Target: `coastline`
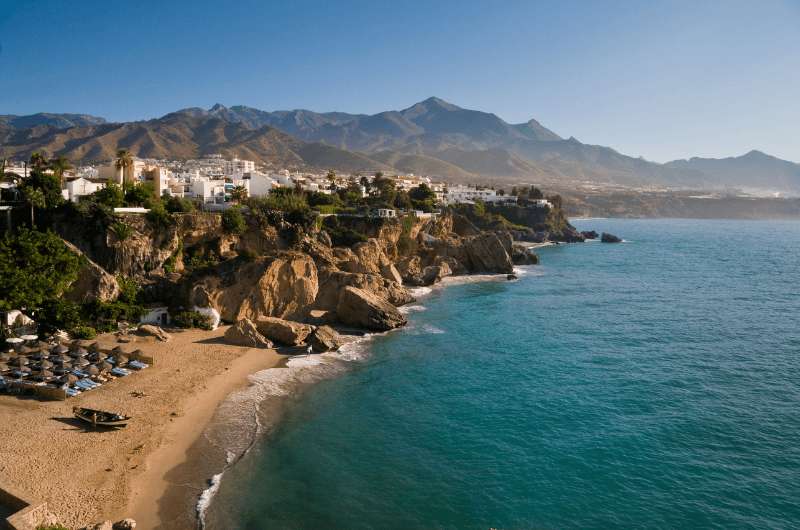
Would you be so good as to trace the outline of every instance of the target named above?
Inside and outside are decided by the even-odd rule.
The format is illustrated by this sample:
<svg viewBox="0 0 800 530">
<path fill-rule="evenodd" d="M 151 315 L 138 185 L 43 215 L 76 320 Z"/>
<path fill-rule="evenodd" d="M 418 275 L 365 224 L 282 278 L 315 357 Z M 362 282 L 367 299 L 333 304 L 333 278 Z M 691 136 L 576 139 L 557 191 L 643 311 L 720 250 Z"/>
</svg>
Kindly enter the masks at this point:
<svg viewBox="0 0 800 530">
<path fill-rule="evenodd" d="M 180 458 L 200 434 L 220 402 L 232 391 L 246 384 L 247 376 L 255 371 L 278 365 L 283 357 L 273 350 L 264 350 L 226 345 L 220 340 L 227 326 L 213 331 L 190 330 L 175 333 L 170 342 L 156 342 L 150 338 L 137 337 L 135 341 L 122 347 L 140 348 L 156 358 L 154 366 L 65 401 L 56 402 L 0 396 L 0 477 L 12 483 L 22 492 L 46 500 L 50 510 L 62 524 L 76 528 L 106 520 L 116 520 L 133 515 L 130 510 L 134 502 L 140 503 L 155 497 L 161 488 L 166 488 L 165 477 L 172 467 L 170 460 Z M 72 406 L 86 406 L 123 412 L 135 418 L 127 428 L 119 431 L 89 430 L 72 416 Z M 116 336 L 106 335 L 97 338 L 103 348 L 117 346 Z M 138 509 L 136 515 L 143 519 L 137 528 L 146 528 L 148 508 Z"/>
<path fill-rule="evenodd" d="M 210 504 L 225 472 L 236 464 L 244 454 L 237 454 L 234 461 L 220 462 L 219 455 L 208 455 L 211 449 L 207 437 L 215 422 L 224 422 L 222 406 L 228 400 L 247 391 L 247 389 L 233 390 L 229 396 L 221 401 L 216 412 L 200 432 L 194 443 L 184 454 L 186 458 L 172 469 L 170 482 L 178 486 L 166 485 L 160 498 L 156 500 L 149 493 L 150 507 L 157 503 L 160 511 L 156 516 L 146 520 L 169 524 L 168 528 L 190 528 L 203 527 L 203 521 L 198 518 L 197 501 L 203 495 L 204 508 Z M 285 397 L 297 395 L 298 388 L 347 372 L 349 363 L 367 358 L 371 353 L 369 344 L 374 337 L 405 331 L 405 327 L 379 333 L 369 333 L 349 342 L 338 352 L 311 356 L 310 362 L 302 357 L 291 358 L 284 364 L 253 374 L 248 378 L 251 388 L 257 391 L 258 379 L 268 379 L 272 374 L 281 380 L 277 383 L 282 387 L 279 394 L 260 395 L 262 402 L 254 404 L 257 409 L 267 403 L 267 410 L 261 411 L 262 421 L 269 424 L 268 428 L 262 429 L 251 442 L 258 443 L 279 422 Z M 419 309 L 419 303 L 434 292 L 443 290 L 451 286 L 470 283 L 498 281 L 508 282 L 507 274 L 490 273 L 449 276 L 428 287 L 410 288 L 417 301 L 397 308 L 406 315 Z M 515 274 L 528 274 L 533 266 L 514 266 Z M 195 484 L 191 503 L 187 502 L 187 481 Z M 205 489 L 196 488 L 199 481 L 205 485 Z M 159 526 L 144 526 L 145 530 Z M 194 513 L 195 519 L 186 517 Z M 279 398 L 268 403 L 269 398 Z"/>
</svg>

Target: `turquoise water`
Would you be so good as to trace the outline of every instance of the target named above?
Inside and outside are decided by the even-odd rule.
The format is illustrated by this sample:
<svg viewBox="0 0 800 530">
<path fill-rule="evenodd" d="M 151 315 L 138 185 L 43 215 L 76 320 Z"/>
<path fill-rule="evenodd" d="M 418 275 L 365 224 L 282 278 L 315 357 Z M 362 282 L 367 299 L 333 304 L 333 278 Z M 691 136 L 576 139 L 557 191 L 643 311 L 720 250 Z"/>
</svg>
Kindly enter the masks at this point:
<svg viewBox="0 0 800 530">
<path fill-rule="evenodd" d="M 207 516 L 208 528 L 274 529 L 291 528 L 473 528 L 477 529 L 654 527 L 789 528 L 800 526 L 800 269 L 800 223 L 673 220 L 594 220 L 575 223 L 580 227 L 611 231 L 629 242 L 616 245 L 590 243 L 541 249 L 542 266 L 529 269 L 518 281 L 461 284 L 437 290 L 419 302 L 408 329 L 376 338 L 370 344 L 371 356 L 337 378 L 322 381 L 292 400 L 278 429 L 226 474 Z"/>
</svg>

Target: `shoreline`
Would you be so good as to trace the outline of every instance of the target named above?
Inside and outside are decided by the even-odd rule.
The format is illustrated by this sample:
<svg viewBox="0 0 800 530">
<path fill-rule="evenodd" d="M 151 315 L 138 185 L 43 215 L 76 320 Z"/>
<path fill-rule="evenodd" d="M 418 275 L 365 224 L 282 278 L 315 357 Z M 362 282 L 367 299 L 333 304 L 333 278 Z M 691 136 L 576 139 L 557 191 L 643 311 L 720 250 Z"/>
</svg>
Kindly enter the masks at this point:
<svg viewBox="0 0 800 530">
<path fill-rule="evenodd" d="M 20 492 L 46 501 L 50 510 L 61 524 L 73 528 L 130 517 L 133 504 L 158 495 L 172 466 L 169 461 L 181 457 L 200 434 L 220 402 L 232 391 L 246 384 L 248 375 L 257 370 L 279 365 L 284 357 L 275 351 L 227 345 L 221 339 L 228 326 L 213 331 L 191 330 L 173 332 L 170 342 L 156 342 L 152 338 L 138 337 L 121 347 L 142 350 L 156 359 L 151 367 L 65 401 L 44 401 L 0 395 L 0 478 L 15 486 Z M 72 406 L 85 406 L 122 412 L 134 418 L 127 428 L 119 431 L 95 430 L 72 418 Z M 118 345 L 115 335 L 104 335 L 97 339 L 104 349 Z M 143 520 L 137 527 L 146 529 L 148 507 L 135 513 Z"/>
<path fill-rule="evenodd" d="M 181 415 L 168 425 L 161 445 L 146 458 L 144 471 L 135 478 L 131 487 L 131 494 L 124 512 L 137 521 L 137 528 L 144 530 L 157 528 L 165 523 L 161 506 L 164 500 L 170 498 L 170 489 L 182 486 L 171 477 L 175 471 L 191 461 L 190 454 L 192 449 L 202 438 L 212 421 L 221 403 L 238 390 L 247 386 L 251 375 L 260 371 L 276 367 L 282 362 L 283 358 L 273 350 L 269 350 L 269 354 L 263 350 L 252 349 L 232 363 L 225 371 L 211 378 L 208 382 L 208 389 L 197 393 Z"/>
<path fill-rule="evenodd" d="M 216 414 L 211 414 L 207 423 L 184 453 L 185 459 L 167 471 L 174 474 L 173 480 L 184 479 L 182 485 L 171 488 L 167 484 L 163 491 L 163 496 L 149 504 L 164 506 L 155 517 L 147 517 L 151 521 L 158 521 L 161 525 L 168 521 L 172 523 L 181 522 L 181 517 L 190 513 L 194 515 L 193 525 L 185 525 L 186 528 L 203 528 L 196 508 L 202 494 L 206 509 L 212 502 L 225 472 L 234 467 L 245 454 L 238 455 L 234 462 L 227 462 L 214 468 L 204 461 L 208 456 L 208 447 L 204 437 L 213 426 Z M 430 286 L 424 287 L 410 288 L 417 301 L 397 308 L 407 315 L 409 310 L 404 311 L 403 307 L 412 307 L 423 299 L 437 291 L 442 291 L 451 286 L 473 283 L 497 281 L 509 281 L 506 273 L 486 273 L 449 276 Z M 306 365 L 301 358 L 295 365 L 290 359 L 285 365 L 267 368 L 264 373 L 272 371 L 271 368 L 294 368 L 298 370 L 312 369 L 321 365 L 330 365 L 337 362 L 348 363 L 363 357 L 359 355 L 355 358 L 342 354 L 346 347 L 334 354 L 320 354 L 315 362 Z M 181 494 L 186 492 L 186 479 L 197 481 L 199 477 L 196 469 L 203 469 L 202 479 L 206 488 L 196 490 L 192 498 L 194 502 L 190 510 L 185 498 Z M 406 328 L 403 327 L 380 333 L 368 333 L 351 341 L 349 345 L 358 345 L 369 344 L 373 338 L 395 332 L 401 332 Z M 279 403 L 271 403 L 270 419 L 276 423 L 280 421 L 280 407 L 284 400 Z M 312 382 L 306 381 L 299 383 L 288 395 L 296 396 L 298 388 L 311 385 L 328 377 L 322 374 Z M 219 412 L 222 404 L 238 392 L 234 389 L 218 403 L 216 411 Z M 526 274 L 532 266 L 515 267 L 515 273 Z M 253 441 L 257 444 L 268 433 L 262 432 Z M 150 530 L 159 526 L 143 526 L 144 530 Z M 543 243 L 538 246 L 549 246 L 553 244 Z M 336 372 L 334 377 L 341 374 L 344 370 Z M 249 380 L 258 374 L 250 374 Z M 182 528 L 179 526 L 169 526 L 169 528 Z"/>
</svg>

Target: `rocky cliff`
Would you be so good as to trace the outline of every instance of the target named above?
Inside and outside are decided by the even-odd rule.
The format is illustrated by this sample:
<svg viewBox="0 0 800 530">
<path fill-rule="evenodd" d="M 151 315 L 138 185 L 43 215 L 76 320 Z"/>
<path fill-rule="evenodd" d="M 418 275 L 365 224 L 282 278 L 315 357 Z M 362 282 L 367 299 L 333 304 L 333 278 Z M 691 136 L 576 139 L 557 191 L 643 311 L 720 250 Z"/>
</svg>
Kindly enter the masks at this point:
<svg viewBox="0 0 800 530">
<path fill-rule="evenodd" d="M 531 263 L 531 254 L 514 246 L 510 232 L 503 230 L 483 231 L 461 216 L 449 211 L 438 217 L 419 219 L 413 216 L 397 219 L 340 216 L 332 222 L 301 223 L 288 221 L 278 212 L 268 216 L 246 215 L 246 228 L 238 234 L 226 233 L 219 214 L 203 213 L 176 215 L 169 224 L 159 224 L 143 215 L 115 216 L 93 226 L 64 222 L 59 229 L 62 236 L 88 257 L 87 266 L 94 279 L 85 286 L 76 284 L 73 297 L 92 296 L 90 289 L 103 291 L 102 297 L 113 296 L 113 278 L 118 275 L 135 278 L 153 302 L 161 302 L 178 310 L 198 307 L 215 309 L 227 323 L 270 317 L 304 322 L 314 311 L 317 319 L 373 330 L 384 330 L 404 325 L 405 319 L 394 307 L 414 301 L 407 287 L 433 284 L 452 274 L 487 273 L 512 273 L 514 262 Z M 341 233 L 357 238 L 357 242 L 347 245 L 341 243 Z"/>
</svg>

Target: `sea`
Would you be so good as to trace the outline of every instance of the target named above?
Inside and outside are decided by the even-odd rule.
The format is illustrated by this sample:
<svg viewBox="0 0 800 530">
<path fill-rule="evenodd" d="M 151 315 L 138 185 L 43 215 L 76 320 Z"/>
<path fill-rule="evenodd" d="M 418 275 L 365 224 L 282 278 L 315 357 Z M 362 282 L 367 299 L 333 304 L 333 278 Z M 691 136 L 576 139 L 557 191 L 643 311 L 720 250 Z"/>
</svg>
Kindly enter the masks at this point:
<svg viewBox="0 0 800 530">
<path fill-rule="evenodd" d="M 417 292 L 418 301 L 404 309 L 410 322 L 405 329 L 360 339 L 340 354 L 293 359 L 288 367 L 257 373 L 250 388 L 228 404 L 230 417 L 261 426 L 230 452 L 229 466 L 212 480 L 197 506 L 205 529 L 350 529 L 800 528 L 800 221 L 779 221 L 587 219 L 573 222 L 580 229 L 612 232 L 625 240 L 617 245 L 592 242 L 539 248 L 541 265 L 519 268 L 517 281 L 494 276 L 463 278 Z M 220 434 L 216 444 L 234 443 Z"/>
</svg>

